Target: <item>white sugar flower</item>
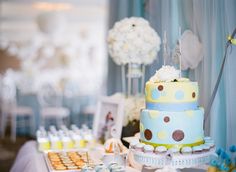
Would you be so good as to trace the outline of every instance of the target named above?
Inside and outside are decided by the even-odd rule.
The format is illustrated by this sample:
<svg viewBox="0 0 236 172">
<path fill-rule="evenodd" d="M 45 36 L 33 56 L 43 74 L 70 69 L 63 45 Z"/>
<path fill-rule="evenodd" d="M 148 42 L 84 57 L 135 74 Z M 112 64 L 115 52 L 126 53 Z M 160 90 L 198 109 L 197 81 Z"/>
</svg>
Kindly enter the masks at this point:
<svg viewBox="0 0 236 172">
<path fill-rule="evenodd" d="M 176 79 L 179 79 L 180 77 L 180 71 L 176 69 L 172 66 L 168 66 L 169 65 L 165 66 L 161 66 L 163 67 L 157 71 L 156 71 L 155 75 L 150 78 L 150 81 L 153 82 L 158 82 L 165 81 L 167 82 L 172 81 Z"/>
<path fill-rule="evenodd" d="M 155 59 L 160 48 L 161 41 L 159 36 L 154 29 L 151 28 L 148 21 L 142 18 L 136 17 L 132 17 L 130 18 L 126 18 L 120 21 L 115 23 L 114 27 L 109 31 L 107 40 L 109 53 L 116 64 L 120 65 L 129 63 L 146 64 L 151 64 Z"/>
</svg>

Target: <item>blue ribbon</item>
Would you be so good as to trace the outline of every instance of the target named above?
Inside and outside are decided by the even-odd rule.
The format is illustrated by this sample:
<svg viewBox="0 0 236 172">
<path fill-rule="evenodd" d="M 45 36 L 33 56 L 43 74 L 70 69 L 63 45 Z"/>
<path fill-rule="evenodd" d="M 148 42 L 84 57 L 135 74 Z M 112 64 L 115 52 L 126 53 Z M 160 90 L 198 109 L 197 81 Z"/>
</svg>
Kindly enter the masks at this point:
<svg viewBox="0 0 236 172">
<path fill-rule="evenodd" d="M 232 45 L 233 42 L 230 40 L 228 40 L 225 46 L 225 51 L 223 59 L 220 70 L 217 80 L 215 85 L 211 96 L 208 104 L 206 109 L 204 121 L 204 128 L 205 130 L 206 122 L 207 120 L 210 115 L 211 109 L 213 103 L 219 86 L 221 79 L 223 73 L 226 60 L 227 56 L 228 47 Z M 232 40 L 236 34 L 236 28 L 235 28 L 231 36 L 230 36 Z"/>
<path fill-rule="evenodd" d="M 196 102 L 180 103 L 158 103 L 146 102 L 146 109 L 153 110 L 168 111 L 172 110 L 170 111 L 177 111 L 192 110 L 196 110 L 198 107 L 198 103 Z"/>
</svg>

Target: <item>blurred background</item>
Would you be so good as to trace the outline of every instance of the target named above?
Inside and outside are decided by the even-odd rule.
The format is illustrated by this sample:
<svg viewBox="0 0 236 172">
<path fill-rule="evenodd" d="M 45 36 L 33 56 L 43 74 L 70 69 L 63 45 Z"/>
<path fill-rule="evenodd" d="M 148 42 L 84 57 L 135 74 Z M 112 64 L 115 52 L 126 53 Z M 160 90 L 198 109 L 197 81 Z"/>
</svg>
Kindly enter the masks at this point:
<svg viewBox="0 0 236 172">
<path fill-rule="evenodd" d="M 111 95 L 122 91 L 122 66 L 117 64 L 109 57 L 107 49 L 107 37 L 109 29 L 113 27 L 114 23 L 126 17 L 136 16 L 145 18 L 160 37 L 162 43 L 166 32 L 168 47 L 171 52 L 175 50 L 177 41 L 180 37 L 179 27 L 183 33 L 187 30 L 191 30 L 193 35 L 197 37 L 202 47 L 201 52 L 203 56 L 188 56 L 188 63 L 193 63 L 183 71 L 183 75 L 199 82 L 200 95 L 199 104 L 205 108 L 208 103 L 220 70 L 227 36 L 232 33 L 236 25 L 235 15 L 236 1 L 232 0 L 223 1 L 219 0 L 180 0 L 176 1 L 170 0 L 47 0 L 43 1 L 35 0 L 0 0 L 0 107 L 1 111 L 0 120 L 0 171 L 8 171 L 13 163 L 18 150 L 27 141 L 35 137 L 35 131 L 41 124 L 47 128 L 52 124 L 58 126 L 63 123 L 68 126 L 73 123 L 80 127 L 85 124 L 91 129 L 98 99 L 104 95 Z M 206 135 L 210 135 L 216 141 L 216 146 L 224 148 L 236 143 L 236 135 L 234 134 L 236 123 L 235 109 L 236 103 L 235 99 L 236 95 L 235 85 L 236 81 L 232 76 L 235 72 L 236 58 L 236 52 L 234 46 L 226 62 L 226 66 L 212 109 L 211 114 L 207 121 L 204 129 Z M 145 77 L 144 82 L 148 80 L 163 64 L 163 44 L 161 44 L 161 48 L 152 64 L 146 65 Z M 136 105 L 131 108 L 136 110 L 135 114 L 138 118 L 140 106 Z M 135 127 L 130 120 L 132 125 L 127 127 L 127 132 Z M 190 41 L 186 44 L 196 47 L 194 43 Z M 185 52 L 191 52 L 188 48 Z M 127 65 L 124 70 L 127 71 Z"/>
<path fill-rule="evenodd" d="M 78 124 L 83 123 L 85 119 L 79 119 L 78 113 L 84 112 L 90 108 L 91 112 L 95 104 L 97 96 L 105 92 L 106 86 L 105 81 L 107 69 L 107 58 L 105 38 L 107 30 L 107 15 L 108 9 L 106 0 L 74 1 L 43 2 L 37 1 L 1 1 L 1 12 L 0 63 L 1 81 L 11 80 L 4 84 L 14 84 L 16 90 L 15 97 L 18 105 L 25 106 L 31 106 L 37 115 L 39 109 L 42 104 L 49 103 L 59 103 L 60 106 L 67 107 L 70 111 L 70 119 Z M 59 102 L 52 102 L 45 97 L 39 101 L 40 94 L 46 94 L 41 91 L 46 90 L 56 95 Z"/>
<path fill-rule="evenodd" d="M 108 57 L 106 49 L 106 35 L 108 27 L 108 4 L 107 0 L 90 0 L 44 1 L 24 0 L 20 1 L 16 0 L 2 0 L 0 3 L 0 65 L 1 99 L 1 122 L 0 161 L 1 166 L 5 166 L 5 170 L 8 171 L 20 146 L 26 141 L 35 137 L 35 131 L 41 124 L 47 128 L 50 124 L 58 125 L 65 122 L 68 125 L 72 123 L 80 127 L 85 124 L 92 128 L 93 116 L 96 106 L 97 100 L 100 95 L 105 94 L 106 88 L 107 65 Z M 16 113 L 14 120 L 9 117 L 9 112 Z M 54 116 L 55 112 L 59 116 Z"/>
</svg>

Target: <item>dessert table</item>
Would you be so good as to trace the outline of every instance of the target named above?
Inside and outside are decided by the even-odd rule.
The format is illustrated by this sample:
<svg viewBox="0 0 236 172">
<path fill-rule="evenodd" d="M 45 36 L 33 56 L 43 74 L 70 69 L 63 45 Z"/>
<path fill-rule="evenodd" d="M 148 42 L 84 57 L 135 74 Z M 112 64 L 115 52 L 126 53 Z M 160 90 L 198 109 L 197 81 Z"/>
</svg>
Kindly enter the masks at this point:
<svg viewBox="0 0 236 172">
<path fill-rule="evenodd" d="M 11 172 L 20 172 L 18 171 L 27 172 L 32 172 L 30 171 L 39 172 L 48 172 L 48 169 L 46 163 L 44 159 L 44 155 L 37 150 L 37 145 L 36 141 L 29 141 L 25 143 L 19 151 L 14 163 L 10 171 Z M 138 170 L 133 169 L 135 168 L 127 167 L 126 170 L 128 172 L 138 172 Z M 95 154 L 94 156 L 96 156 Z"/>
<path fill-rule="evenodd" d="M 46 163 L 44 159 L 44 155 L 37 150 L 37 145 L 36 141 L 29 141 L 25 143 L 19 151 L 14 163 L 10 171 L 11 172 L 17 172 L 21 171 L 28 172 L 32 171 L 37 172 L 47 172 L 48 170 Z M 183 169 L 182 172 L 202 172 L 206 170 L 200 169 Z M 126 172 L 136 172 L 140 171 L 128 166 L 126 168 Z M 142 172 L 149 172 L 154 171 L 156 170 L 145 168 L 143 168 Z"/>
</svg>

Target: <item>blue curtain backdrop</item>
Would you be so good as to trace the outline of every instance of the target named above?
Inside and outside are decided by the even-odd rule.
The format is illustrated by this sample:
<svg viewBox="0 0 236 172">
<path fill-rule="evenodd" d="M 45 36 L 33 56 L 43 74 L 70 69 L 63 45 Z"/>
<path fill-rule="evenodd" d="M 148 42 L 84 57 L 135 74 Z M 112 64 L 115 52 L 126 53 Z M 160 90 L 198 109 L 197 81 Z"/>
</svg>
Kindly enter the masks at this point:
<svg viewBox="0 0 236 172">
<path fill-rule="evenodd" d="M 181 27 L 183 33 L 187 29 L 191 30 L 198 36 L 204 47 L 204 59 L 195 70 L 184 71 L 191 79 L 199 82 L 200 92 L 200 98 L 199 102 L 205 109 L 208 103 L 220 70 L 220 66 L 222 62 L 227 35 L 231 33 L 236 26 L 236 0 L 230 0 L 225 1 L 219 0 L 146 0 L 140 1 L 110 0 L 110 16 L 109 27 L 111 28 L 115 22 L 125 17 L 136 16 L 141 16 L 146 18 L 159 34 L 161 38 L 165 30 L 167 31 L 168 40 L 170 48 L 173 49 L 178 37 L 179 27 Z M 216 146 L 225 148 L 232 144 L 236 144 L 236 134 L 232 134 L 236 129 L 236 103 L 235 99 L 236 95 L 236 80 L 235 76 L 236 70 L 236 46 L 233 46 L 226 62 L 224 73 L 212 108 L 210 117 L 207 121 L 205 131 L 207 135 L 211 135 L 216 142 Z M 108 94 L 112 94 L 118 91 L 121 91 L 121 76 L 120 67 L 113 63 L 109 58 Z M 146 80 L 157 71 L 156 70 L 163 64 L 162 57 L 162 51 L 160 51 L 156 61 L 151 65 L 147 67 L 146 74 Z"/>
<path fill-rule="evenodd" d="M 115 22 L 120 20 L 126 17 L 136 16 L 139 17 L 143 17 L 144 15 L 144 7 L 143 9 L 144 4 L 144 0 L 113 0 L 109 1 L 109 20 L 108 25 L 109 23 L 109 29 L 112 28 Z M 108 61 L 108 67 L 107 94 L 110 95 L 115 93 L 116 92 L 122 92 L 121 83 L 121 67 L 117 65 L 113 62 L 111 58 L 109 58 Z"/>
</svg>

